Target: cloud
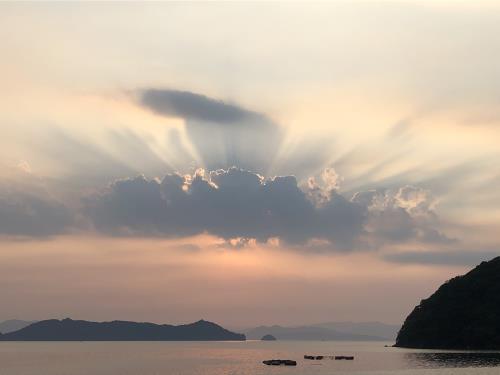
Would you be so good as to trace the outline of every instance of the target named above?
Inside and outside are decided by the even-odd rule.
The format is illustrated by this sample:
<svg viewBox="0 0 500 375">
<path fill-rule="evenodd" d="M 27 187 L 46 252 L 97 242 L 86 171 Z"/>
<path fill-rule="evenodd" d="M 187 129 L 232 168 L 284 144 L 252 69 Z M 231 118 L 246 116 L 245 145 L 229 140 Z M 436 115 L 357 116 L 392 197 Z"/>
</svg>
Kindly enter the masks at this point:
<svg viewBox="0 0 500 375">
<path fill-rule="evenodd" d="M 73 215 L 65 205 L 52 197 L 47 191 L 43 181 L 32 173 L 31 167 L 25 160 L 14 166 L 1 165 L 0 172 L 2 179 L 0 183 L 0 235 L 22 237 L 44 237 L 64 233 L 74 225 Z"/>
<path fill-rule="evenodd" d="M 408 185 L 395 189 L 381 189 L 354 193 L 352 200 L 367 208 L 367 213 L 365 225 L 366 230 L 372 234 L 372 241 L 387 242 L 387 241 L 400 242 L 415 240 L 422 242 L 443 243 L 449 243 L 455 241 L 438 231 L 439 220 L 434 210 L 436 201 L 429 191 L 415 186 Z"/>
<path fill-rule="evenodd" d="M 438 266 L 445 265 L 462 266 L 474 266 L 485 260 L 491 259 L 497 256 L 500 256 L 500 251 L 467 251 L 463 250 L 455 251 L 416 251 L 385 255 L 384 259 L 389 262 L 405 264 L 435 265 Z"/>
<path fill-rule="evenodd" d="M 246 109 L 234 104 L 230 104 L 191 92 L 165 89 L 147 89 L 140 92 L 139 99 L 140 104 L 158 114 L 168 117 L 179 117 L 185 120 L 186 133 L 201 160 L 202 166 L 210 170 L 229 167 L 237 165 L 245 169 L 266 173 L 275 158 L 284 138 L 284 131 L 266 115 Z"/>
<path fill-rule="evenodd" d="M 236 105 L 224 103 L 223 101 L 216 100 L 203 95 L 193 93 L 188 91 L 184 91 L 163 89 L 147 89 L 143 91 L 140 99 L 142 104 L 157 113 L 163 115 L 180 117 L 189 120 L 210 122 L 220 124 L 228 124 L 234 126 L 249 121 L 254 121 L 258 120 L 264 122 L 268 121 L 263 115 L 242 108 Z"/>
<path fill-rule="evenodd" d="M 113 183 L 108 192 L 91 198 L 87 202 L 87 209 L 96 227 L 107 232 L 160 234 L 172 236 L 184 236 L 207 232 L 228 239 L 235 237 L 249 237 L 264 241 L 274 236 L 295 237 L 299 234 L 287 233 L 294 229 L 300 230 L 300 223 L 295 221 L 302 220 L 308 211 L 313 212 L 312 204 L 306 199 L 305 195 L 297 186 L 296 180 L 292 177 L 279 177 L 265 181 L 261 175 L 234 168 L 225 171 L 219 170 L 206 174 L 201 169 L 192 175 L 183 176 L 176 174 L 166 175 L 161 181 L 149 180 L 142 176 Z"/>
<path fill-rule="evenodd" d="M 64 233 L 72 224 L 72 217 L 68 209 L 60 202 L 53 200 L 45 200 L 35 196 L 31 196 L 23 194 L 10 194 L 9 196 L 0 196 L 0 234 L 12 236 L 25 236 L 32 237 L 47 236 Z"/>
<path fill-rule="evenodd" d="M 89 223 L 99 232 L 119 236 L 146 236 L 185 237 L 207 233 L 225 240 L 226 247 L 239 248 L 255 243 L 276 242 L 284 246 L 319 251 L 362 249 L 369 250 L 381 247 L 388 243 L 414 242 L 447 244 L 453 241 L 439 231 L 439 219 L 434 210 L 436 201 L 429 191 L 418 187 L 406 186 L 396 189 L 382 189 L 356 192 L 350 199 L 339 193 L 344 179 L 329 167 L 316 177 L 309 178 L 305 184 L 301 184 L 291 175 L 266 178 L 260 174 L 235 167 L 207 172 L 201 168 L 190 174 L 169 173 L 160 180 L 143 176 L 115 180 L 107 189 L 99 189 L 83 197 L 76 193 L 66 197 L 65 203 L 55 198 L 61 190 L 57 181 L 44 181 L 32 173 L 30 165 L 24 162 L 13 168 L 5 169 L 0 187 L 0 235 L 33 237 L 54 235 L 76 230 L 85 232 Z"/>
<path fill-rule="evenodd" d="M 168 174 L 162 180 L 148 179 L 143 176 L 116 181 L 106 191 L 85 198 L 85 212 L 98 231 L 119 235 L 152 235 L 178 237 L 207 233 L 220 237 L 240 247 L 253 239 L 261 243 L 275 238 L 291 247 L 346 250 L 356 248 L 372 248 L 388 242 L 420 241 L 429 242 L 448 240 L 436 229 L 438 221 L 433 209 L 434 201 L 426 190 L 407 186 L 394 191 L 375 191 L 359 192 L 349 200 L 338 192 L 340 177 L 332 170 L 326 170 L 322 175 L 322 181 L 310 180 L 307 186 L 300 188 L 294 176 L 279 176 L 267 179 L 259 174 L 232 167 L 226 170 L 216 170 L 208 173 L 201 169 L 191 175 Z"/>
</svg>

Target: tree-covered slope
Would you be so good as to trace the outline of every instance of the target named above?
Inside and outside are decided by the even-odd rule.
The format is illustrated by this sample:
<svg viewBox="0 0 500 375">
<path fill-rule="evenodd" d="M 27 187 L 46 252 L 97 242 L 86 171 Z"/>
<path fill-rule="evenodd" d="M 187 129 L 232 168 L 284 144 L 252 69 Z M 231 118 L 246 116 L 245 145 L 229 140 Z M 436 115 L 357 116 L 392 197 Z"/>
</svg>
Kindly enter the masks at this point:
<svg viewBox="0 0 500 375">
<path fill-rule="evenodd" d="M 396 346 L 402 347 L 440 349 L 500 349 L 500 256 L 488 262 L 484 262 L 465 275 L 456 277 L 443 284 L 432 296 L 424 300 L 413 310 L 404 323 L 397 337 Z"/>
</svg>

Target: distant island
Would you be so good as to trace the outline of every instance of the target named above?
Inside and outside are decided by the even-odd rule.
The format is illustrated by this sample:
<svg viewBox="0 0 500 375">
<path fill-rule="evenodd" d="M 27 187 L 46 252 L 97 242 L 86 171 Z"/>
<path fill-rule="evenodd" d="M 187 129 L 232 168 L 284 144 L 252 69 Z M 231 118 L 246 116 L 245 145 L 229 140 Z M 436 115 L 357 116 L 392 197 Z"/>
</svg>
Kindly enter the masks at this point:
<svg viewBox="0 0 500 375">
<path fill-rule="evenodd" d="M 500 256 L 488 262 L 484 262 L 465 275 L 456 277 L 443 284 L 432 296 L 424 300 L 413 310 L 404 323 L 397 337 L 395 346 L 413 348 L 440 349 L 461 349 L 496 350 L 500 349 Z"/>
<path fill-rule="evenodd" d="M 272 326 L 261 326 L 246 330 L 244 332 L 247 338 L 257 340 L 261 338 L 265 335 L 271 335 L 280 340 L 322 341 L 387 341 L 387 339 L 377 336 L 351 333 L 347 332 L 342 332 L 326 327 L 315 325 L 309 326 L 287 327 L 274 325 Z"/>
<path fill-rule="evenodd" d="M 244 329 L 244 328 L 233 329 L 233 332 L 240 332 L 246 335 L 246 339 L 257 340 L 262 340 L 263 336 L 270 335 L 280 340 L 303 340 L 338 341 L 371 341 L 375 340 L 380 341 L 394 341 L 401 326 L 376 322 L 337 322 L 334 321 L 330 322 L 299 326 L 262 326 Z M 36 322 L 37 321 L 11 320 L 0 322 L 0 333 L 4 334 L 19 330 Z"/>
<path fill-rule="evenodd" d="M 268 334 L 264 335 L 261 339 L 261 341 L 275 341 L 277 340 L 276 337 L 270 334 Z"/>
<path fill-rule="evenodd" d="M 68 318 L 61 320 L 54 319 L 39 321 L 13 332 L 0 335 L 0 341 L 242 341 L 246 340 L 245 335 L 229 331 L 214 323 L 202 320 L 190 324 L 180 325 L 162 325 L 151 323 L 142 323 L 126 321 L 94 322 L 79 320 L 73 320 Z"/>
</svg>

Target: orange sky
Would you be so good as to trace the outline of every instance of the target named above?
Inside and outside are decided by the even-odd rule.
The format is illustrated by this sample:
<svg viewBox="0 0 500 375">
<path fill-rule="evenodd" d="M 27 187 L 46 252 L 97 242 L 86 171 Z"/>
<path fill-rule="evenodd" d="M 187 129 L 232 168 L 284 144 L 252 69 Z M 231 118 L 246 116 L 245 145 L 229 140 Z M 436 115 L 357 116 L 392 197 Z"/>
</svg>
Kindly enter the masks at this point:
<svg viewBox="0 0 500 375">
<path fill-rule="evenodd" d="M 444 281 L 499 253 L 500 185 L 500 8 L 493 2 L 458 3 L 445 1 L 339 2 L 319 4 L 234 4 L 106 3 L 0 4 L 0 37 L 3 41 L 0 63 L 0 277 L 0 299 L 5 303 L 0 318 L 37 319 L 68 316 L 87 319 L 129 319 L 162 322 L 184 322 L 204 318 L 236 326 L 260 324 L 297 324 L 336 320 L 375 320 L 397 323 L 420 301 Z M 228 169 L 233 166 L 251 171 L 246 175 L 263 193 L 256 199 Z M 182 177 L 182 194 L 170 197 L 161 182 L 165 175 Z M 181 208 L 166 219 L 152 210 L 171 199 Z M 208 201 L 197 201 L 194 181 L 197 177 L 210 190 Z M 250 210 L 261 203 L 265 214 L 251 219 L 237 203 Z M 294 176 L 291 195 L 274 177 Z M 224 177 L 241 191 L 224 194 Z M 249 233 L 235 225 L 248 219 Z M 146 100 L 151 93 L 159 94 L 158 102 Z M 306 211 L 315 221 L 300 217 Z M 222 178 L 212 171 L 223 168 Z M 262 226 L 261 217 L 272 218 Z M 161 189 L 161 198 L 151 197 Z"/>
<path fill-rule="evenodd" d="M 36 319 L 71 316 L 76 318 L 102 320 L 123 319 L 163 322 L 182 323 L 204 318 L 239 327 L 263 324 L 300 324 L 334 320 L 347 320 L 360 321 L 370 319 L 397 324 L 420 297 L 433 291 L 436 286 L 457 273 L 463 272 L 467 267 L 425 267 L 413 265 L 399 266 L 384 262 L 372 254 L 361 253 L 352 255 L 314 255 L 275 248 L 253 247 L 237 251 L 216 246 L 220 241 L 210 237 L 191 238 L 190 242 L 166 240 L 60 237 L 34 244 L 30 241 L 5 243 L 0 270 L 3 298 L 8 301 L 2 312 L 3 316 Z"/>
</svg>

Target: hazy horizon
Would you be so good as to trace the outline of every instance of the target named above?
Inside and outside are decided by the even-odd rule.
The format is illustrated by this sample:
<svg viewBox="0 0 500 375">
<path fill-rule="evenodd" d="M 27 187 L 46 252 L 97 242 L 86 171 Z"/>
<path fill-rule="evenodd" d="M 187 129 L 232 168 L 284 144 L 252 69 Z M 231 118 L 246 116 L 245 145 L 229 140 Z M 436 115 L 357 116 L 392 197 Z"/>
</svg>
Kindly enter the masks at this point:
<svg viewBox="0 0 500 375">
<path fill-rule="evenodd" d="M 302 327 L 317 326 L 330 323 L 351 324 L 378 324 L 390 326 L 400 326 L 402 323 L 389 323 L 377 321 L 342 321 L 308 322 L 284 325 L 278 323 L 266 324 L 260 324 L 247 326 L 227 325 L 222 322 L 213 321 L 212 323 L 216 323 L 224 328 L 235 331 L 236 330 L 246 330 L 261 327 L 273 327 L 271 326 L 291 328 Z M 200 320 L 208 321 L 202 317 L 193 321 L 180 321 L 175 323 L 160 321 L 136 321 L 132 319 L 93 320 L 82 318 L 76 318 L 67 316 L 69 317 L 46 317 L 42 319 L 23 319 L 13 318 L 0 320 L 0 324 L 11 321 L 30 322 L 30 323 L 53 319 L 61 320 L 66 319 L 90 321 L 101 322 L 107 322 L 115 320 L 135 322 L 174 325 L 190 324 Z M 327 328 L 329 329 L 336 330 L 333 328 Z"/>
<path fill-rule="evenodd" d="M 325 3 L 0 3 L 0 35 L 2 42 L 0 109 L 0 274 L 1 320 L 14 319 L 70 318 L 101 321 L 126 320 L 176 324 L 205 319 L 233 328 L 261 325 L 299 325 L 335 321 L 401 323 L 414 307 L 444 282 L 500 254 L 500 4 L 488 1 L 467 2 L 431 1 L 362 2 L 341 1 Z"/>
</svg>

